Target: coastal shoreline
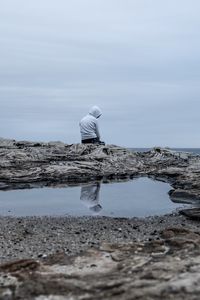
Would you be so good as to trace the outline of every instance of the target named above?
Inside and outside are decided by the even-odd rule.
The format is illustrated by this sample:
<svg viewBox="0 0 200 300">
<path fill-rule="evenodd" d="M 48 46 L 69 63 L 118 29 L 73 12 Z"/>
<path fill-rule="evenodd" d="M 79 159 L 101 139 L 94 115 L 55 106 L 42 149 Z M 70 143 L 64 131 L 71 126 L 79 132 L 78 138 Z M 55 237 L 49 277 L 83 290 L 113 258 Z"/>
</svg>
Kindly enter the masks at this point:
<svg viewBox="0 0 200 300">
<path fill-rule="evenodd" d="M 141 300 L 156 299 L 198 299 L 199 295 L 198 287 L 200 267 L 200 231 L 199 222 L 191 220 L 178 214 L 170 214 L 170 215 L 131 219 L 121 218 L 95 217 L 26 217 L 22 218 L 8 217 L 0 217 L 1 235 L 0 288 L 0 299 L 5 300 L 21 299 L 34 300 L 51 300 L 112 299 L 125 300 L 137 298 Z"/>
<path fill-rule="evenodd" d="M 32 217 L 0 217 L 1 234 L 0 279 L 1 286 L 0 293 L 0 300 L 24 299 L 31 300 L 99 300 L 110 299 L 125 300 L 134 299 L 145 300 L 162 299 L 191 299 L 195 300 L 199 299 L 200 262 L 200 213 L 198 207 L 182 211 L 183 215 L 176 212 L 172 214 L 142 218 L 120 218 L 95 216 L 89 217 L 52 216 Z M 200 157 L 189 153 L 181 153 L 167 149 L 155 148 L 146 153 L 131 152 L 126 149 L 111 145 L 102 146 L 88 145 L 68 145 L 61 143 L 37 143 L 0 140 L 0 190 L 9 190 L 49 186 L 61 186 L 99 180 L 110 182 L 144 176 L 169 183 L 172 188 L 169 194 L 171 199 L 178 202 L 188 203 L 192 201 L 198 204 L 200 199 Z"/>
<path fill-rule="evenodd" d="M 199 230 L 199 222 L 188 219 L 176 213 L 166 215 L 141 218 L 119 218 L 94 216 L 88 217 L 66 217 L 58 216 L 54 217 L 50 216 L 36 217 L 0 217 L 1 235 L 1 251 L 0 264 L 12 260 L 26 258 L 32 258 L 37 259 L 41 256 L 49 255 L 58 251 L 63 251 L 70 255 L 75 255 L 91 247 L 98 247 L 102 242 L 121 243 L 127 243 L 135 241 L 147 241 L 151 239 L 159 238 L 159 232 L 169 227 L 186 227 L 192 230 Z"/>
</svg>

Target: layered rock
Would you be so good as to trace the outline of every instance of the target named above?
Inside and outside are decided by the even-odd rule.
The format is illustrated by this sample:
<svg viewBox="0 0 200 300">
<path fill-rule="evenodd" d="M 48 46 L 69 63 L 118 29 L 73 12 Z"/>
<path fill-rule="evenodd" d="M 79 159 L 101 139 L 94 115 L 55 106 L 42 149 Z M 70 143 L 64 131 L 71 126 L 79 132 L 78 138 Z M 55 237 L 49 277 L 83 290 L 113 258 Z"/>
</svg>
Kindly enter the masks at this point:
<svg viewBox="0 0 200 300">
<path fill-rule="evenodd" d="M 83 299 L 118 299 L 122 300 L 133 299 L 164 299 L 199 299 L 200 261 L 200 234 L 187 229 L 171 227 L 160 232 L 160 239 L 146 242 L 118 243 L 114 244 L 110 243 L 102 243 L 99 248 L 89 250 L 82 254 L 71 257 L 67 256 L 64 252 L 50 255 L 38 261 L 31 259 L 25 259 L 7 263 L 0 266 L 0 280 L 1 284 L 0 295 L 0 299 L 28 299 L 46 300 Z"/>
<path fill-rule="evenodd" d="M 67 218 L 61 220 L 61 227 L 49 220 L 49 227 L 45 226 L 41 228 L 40 223 L 34 223 L 32 219 L 17 220 L 11 219 L 13 225 L 9 228 L 9 221 L 1 218 L 1 226 L 2 258 L 8 253 L 4 259 L 8 261 L 11 254 L 16 258 L 25 258 L 0 265 L 0 299 L 35 299 L 40 300 L 85 299 L 185 299 L 199 299 L 200 245 L 200 236 L 198 222 L 194 230 L 186 227 L 188 222 L 192 228 L 194 221 L 183 222 L 184 217 L 180 216 L 179 226 L 171 227 L 165 225 L 170 216 L 166 216 L 163 220 L 159 221 L 151 235 L 145 235 L 150 226 L 147 220 L 141 221 L 135 226 L 134 221 L 120 220 L 121 225 L 113 229 L 106 239 L 104 232 L 114 224 L 113 219 L 101 220 L 101 226 L 96 226 L 97 230 L 84 248 L 85 252 L 74 256 L 69 256 L 69 250 L 64 245 L 71 235 L 70 243 L 75 240 L 75 236 L 81 236 L 77 247 L 80 251 L 81 246 L 88 237 L 88 232 L 92 231 L 89 223 L 93 225 L 94 221 L 85 220 L 77 232 L 70 220 L 66 235 L 65 225 Z M 200 199 L 200 157 L 192 154 L 172 151 L 168 149 L 155 148 L 145 153 L 132 152 L 126 149 L 112 145 L 101 146 L 76 144 L 70 145 L 58 142 L 46 143 L 37 143 L 22 141 L 6 140 L 0 139 L 0 189 L 27 188 L 49 185 L 67 185 L 76 184 L 86 181 L 102 180 L 104 181 L 129 179 L 136 176 L 147 176 L 170 183 L 173 189 L 170 193 L 171 199 L 178 202 L 192 202 L 197 203 Z M 183 210 L 183 214 L 191 218 L 200 219 L 199 208 L 195 209 Z M 37 252 L 39 247 L 38 236 L 42 243 L 42 249 L 50 248 L 52 255 Z M 143 239 L 138 238 L 142 225 L 144 233 Z M 59 243 L 59 248 L 64 250 L 59 252 L 52 247 Z M 110 240 L 116 232 L 115 243 Z M 128 233 L 132 237 L 125 243 Z M 102 235 L 98 235 L 100 230 L 102 226 Z M 98 243 L 93 242 L 98 237 Z M 38 257 L 37 261 L 31 257 Z M 44 235 L 39 234 L 40 229 Z"/>
<path fill-rule="evenodd" d="M 27 186 L 33 186 L 34 183 L 40 184 L 63 183 L 76 183 L 91 180 L 95 180 L 105 178 L 111 178 L 116 176 L 125 177 L 132 174 L 137 174 L 142 166 L 140 161 L 138 160 L 137 155 L 117 146 L 101 146 L 77 144 L 69 145 L 58 142 L 52 143 L 43 143 L 21 142 L 1 140 L 0 145 L 0 188 Z"/>
<path fill-rule="evenodd" d="M 113 145 L 108 145 L 74 144 L 70 145 L 59 142 L 44 143 L 38 142 L 37 143 L 24 141 L 6 140 L 0 139 L 0 189 L 21 188 L 59 184 L 77 184 L 85 181 L 104 180 L 114 180 L 118 178 L 130 178 L 136 176 L 150 176 L 158 180 L 162 180 L 168 182 L 172 185 L 173 189 L 170 193 L 171 198 L 175 201 L 184 200 L 189 202 L 192 198 L 196 201 L 200 200 L 200 157 L 192 154 L 173 151 L 169 149 L 154 148 L 150 151 L 142 153 L 130 151 L 127 149 Z"/>
</svg>

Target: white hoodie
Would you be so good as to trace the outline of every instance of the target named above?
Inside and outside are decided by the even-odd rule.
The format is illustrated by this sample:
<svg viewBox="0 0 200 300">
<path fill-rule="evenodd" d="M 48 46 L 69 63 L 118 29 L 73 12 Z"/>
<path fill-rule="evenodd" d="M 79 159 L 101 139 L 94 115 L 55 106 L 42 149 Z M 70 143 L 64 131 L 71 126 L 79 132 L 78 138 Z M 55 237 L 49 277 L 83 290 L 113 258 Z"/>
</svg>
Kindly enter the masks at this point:
<svg viewBox="0 0 200 300">
<path fill-rule="evenodd" d="M 99 138 L 100 140 L 100 135 L 99 130 L 97 118 L 101 116 L 102 113 L 98 106 L 94 106 L 90 109 L 89 114 L 88 114 L 81 120 L 79 124 L 80 126 L 81 138 L 82 140 L 94 138 Z"/>
</svg>

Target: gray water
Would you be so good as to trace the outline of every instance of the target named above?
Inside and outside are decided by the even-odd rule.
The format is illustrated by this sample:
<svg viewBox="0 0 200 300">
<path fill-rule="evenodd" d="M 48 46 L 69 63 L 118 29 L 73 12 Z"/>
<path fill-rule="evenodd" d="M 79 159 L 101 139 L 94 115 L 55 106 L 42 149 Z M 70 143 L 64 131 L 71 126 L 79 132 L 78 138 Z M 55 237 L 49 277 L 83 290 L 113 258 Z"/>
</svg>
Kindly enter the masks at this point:
<svg viewBox="0 0 200 300">
<path fill-rule="evenodd" d="M 200 155 L 200 148 L 169 148 L 169 149 L 182 152 L 188 152 L 198 155 Z M 149 151 L 153 148 L 128 148 L 133 151 L 144 152 Z"/>
<path fill-rule="evenodd" d="M 169 184 L 152 180 L 148 178 L 140 178 L 125 182 L 121 182 L 105 184 L 96 183 L 83 185 L 77 187 L 55 188 L 46 188 L 18 190 L 0 192 L 0 215 L 23 216 L 40 216 L 49 215 L 54 216 L 68 215 L 77 216 L 86 216 L 95 215 L 117 217 L 143 217 L 157 215 L 161 215 L 172 212 L 181 206 L 179 204 L 173 203 L 168 196 L 168 192 L 171 188 Z"/>
</svg>

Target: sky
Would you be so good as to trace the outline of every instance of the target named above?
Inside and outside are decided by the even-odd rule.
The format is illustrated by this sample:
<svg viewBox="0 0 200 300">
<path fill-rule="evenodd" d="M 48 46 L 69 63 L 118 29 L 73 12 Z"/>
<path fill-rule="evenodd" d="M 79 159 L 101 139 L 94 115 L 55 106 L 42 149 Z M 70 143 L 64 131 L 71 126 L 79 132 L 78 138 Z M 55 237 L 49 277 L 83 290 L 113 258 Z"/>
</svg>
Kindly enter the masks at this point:
<svg viewBox="0 0 200 300">
<path fill-rule="evenodd" d="M 0 137 L 22 140 L 49 141 L 62 141 L 69 144 L 80 142 L 79 121 L 88 111 L 91 106 L 98 105 L 104 114 L 98 119 L 102 138 L 106 143 L 129 147 L 200 147 L 200 20 L 199 16 L 200 6 L 199 0 L 90 0 L 0 0 Z"/>
</svg>

